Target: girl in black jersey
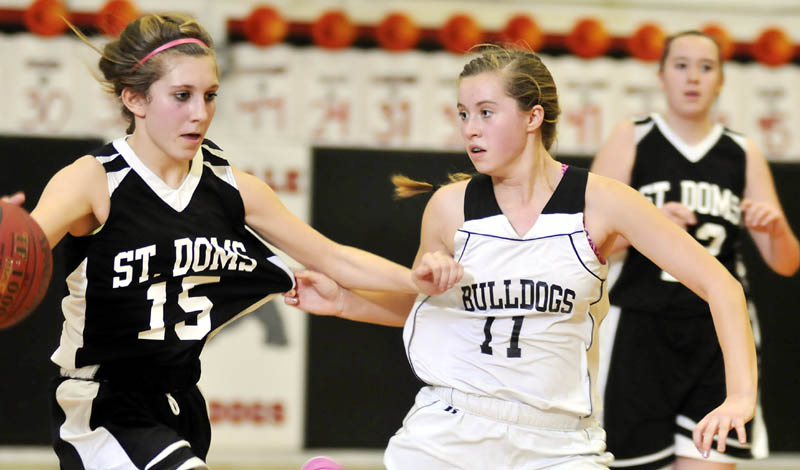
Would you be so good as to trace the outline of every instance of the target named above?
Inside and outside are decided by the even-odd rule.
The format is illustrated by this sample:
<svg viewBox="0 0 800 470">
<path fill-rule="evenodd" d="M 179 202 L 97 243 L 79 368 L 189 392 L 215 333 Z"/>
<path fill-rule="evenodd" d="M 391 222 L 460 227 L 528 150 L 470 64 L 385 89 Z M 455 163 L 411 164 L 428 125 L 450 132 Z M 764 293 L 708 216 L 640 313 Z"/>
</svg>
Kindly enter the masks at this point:
<svg viewBox="0 0 800 470">
<path fill-rule="evenodd" d="M 780 206 L 767 162 L 752 141 L 713 122 L 712 106 L 723 84 L 720 49 L 713 39 L 697 31 L 687 31 L 668 38 L 660 63 L 659 78 L 666 96 L 667 111 L 634 121 L 624 121 L 615 128 L 593 162 L 592 170 L 630 185 L 651 200 L 661 212 L 705 246 L 736 277 L 739 262 L 739 233 L 746 227 L 767 264 L 780 275 L 793 275 L 800 265 L 800 248 Z M 698 420 L 721 404 L 730 388 L 724 373 L 728 366 L 712 333 L 714 326 L 705 300 L 676 282 L 671 271 L 660 269 L 634 248 L 630 248 L 619 277 L 609 296 L 611 303 L 621 308 L 611 355 L 605 395 L 604 425 L 608 434 L 608 447 L 615 457 L 612 467 L 631 469 L 664 468 L 674 462 L 673 468 L 733 469 L 737 458 L 765 457 L 767 448 L 763 425 L 758 415 L 749 428 L 749 443 L 729 441 L 727 454 L 713 452 L 706 458 L 691 445 L 691 432 Z M 620 237 L 612 252 L 629 246 L 626 240 Z M 727 447 L 723 439 L 716 438 L 718 450 Z M 694 266 L 694 260 L 687 259 L 687 268 Z"/>
<path fill-rule="evenodd" d="M 438 295 L 417 297 L 407 294 L 353 293 L 315 271 L 298 274 L 297 296 L 287 296 L 286 301 L 310 312 L 396 326 L 404 325 L 406 352 L 415 374 L 426 382 L 397 434 L 389 442 L 384 461 L 388 469 L 603 469 L 610 463 L 602 432 L 596 421 L 596 332 L 608 306 L 605 294 L 605 261 L 619 234 L 632 242 L 645 255 L 708 301 L 722 346 L 728 390 L 724 402 L 696 424 L 693 440 L 699 452 L 709 453 L 713 436 L 745 438 L 744 425 L 753 416 L 757 383 L 755 350 L 741 285 L 701 245 L 663 215 L 639 193 L 618 181 L 560 164 L 550 154 L 560 109 L 554 80 L 538 56 L 532 52 L 488 47 L 465 66 L 458 80 L 458 110 L 465 149 L 479 174 L 445 186 L 434 192 L 422 216 L 421 239 L 415 266 L 430 252 L 447 252 L 464 265 L 464 275 L 452 290 Z M 401 180 L 401 192 L 430 190 L 430 185 Z"/>
<path fill-rule="evenodd" d="M 120 99 L 123 114 L 129 123 L 128 134 L 75 161 L 52 177 L 32 213 L 53 246 L 65 238 L 74 245 L 67 251 L 67 296 L 62 303 L 64 323 L 60 345 L 51 358 L 61 369 L 54 384 L 52 425 L 55 449 L 62 470 L 184 469 L 207 468 L 205 460 L 210 441 L 210 427 L 205 402 L 196 384 L 200 374 L 199 355 L 207 339 L 228 322 L 251 311 L 275 295 L 294 287 L 292 272 L 249 230 L 253 231 L 302 264 L 323 271 L 347 287 L 437 293 L 449 286 L 440 283 L 439 275 L 459 268 L 450 258 L 432 255 L 413 274 L 406 268 L 366 252 L 331 242 L 288 211 L 266 183 L 229 165 L 220 148 L 204 137 L 214 116 L 219 85 L 216 59 L 210 36 L 195 20 L 181 15 L 146 15 L 130 23 L 117 39 L 104 46 L 99 64 L 108 90 Z"/>
</svg>

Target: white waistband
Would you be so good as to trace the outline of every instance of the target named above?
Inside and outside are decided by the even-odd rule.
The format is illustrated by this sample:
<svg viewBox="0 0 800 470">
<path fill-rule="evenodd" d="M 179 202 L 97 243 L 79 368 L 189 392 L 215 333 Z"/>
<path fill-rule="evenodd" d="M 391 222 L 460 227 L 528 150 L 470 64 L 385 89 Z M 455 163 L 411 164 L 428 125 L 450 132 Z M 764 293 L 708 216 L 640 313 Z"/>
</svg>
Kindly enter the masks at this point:
<svg viewBox="0 0 800 470">
<path fill-rule="evenodd" d="M 526 404 L 485 396 L 465 393 L 451 388 L 431 386 L 427 388 L 456 408 L 465 410 L 471 413 L 499 420 L 517 424 L 534 426 L 539 428 L 561 430 L 579 430 L 598 425 L 594 418 L 583 418 L 558 410 L 542 410 Z"/>
<path fill-rule="evenodd" d="M 60 369 L 60 376 L 65 377 L 79 379 L 84 379 L 93 380 L 100 366 L 98 365 L 91 365 L 75 369 L 71 369 L 62 367 Z"/>
</svg>

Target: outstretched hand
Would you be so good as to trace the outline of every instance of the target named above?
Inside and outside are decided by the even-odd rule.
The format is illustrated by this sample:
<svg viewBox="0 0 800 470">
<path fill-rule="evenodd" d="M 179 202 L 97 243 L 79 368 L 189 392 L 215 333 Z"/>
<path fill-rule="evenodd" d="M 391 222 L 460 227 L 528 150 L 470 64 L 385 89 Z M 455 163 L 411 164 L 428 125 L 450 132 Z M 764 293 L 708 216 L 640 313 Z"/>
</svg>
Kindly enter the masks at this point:
<svg viewBox="0 0 800 470">
<path fill-rule="evenodd" d="M 707 458 L 716 437 L 717 443 L 717 452 L 724 452 L 726 448 L 726 440 L 730 431 L 735 429 L 739 442 L 744 445 L 747 441 L 745 425 L 754 415 L 754 400 L 742 397 L 729 396 L 721 405 L 706 415 L 696 426 L 693 432 L 693 440 L 697 449 Z"/>
<path fill-rule="evenodd" d="M 310 313 L 321 315 L 329 315 L 338 316 L 342 314 L 344 307 L 344 290 L 333 280 L 324 274 L 314 271 L 295 271 L 296 287 L 283 295 L 285 303 Z"/>
<path fill-rule="evenodd" d="M 434 295 L 442 293 L 450 289 L 460 280 L 463 275 L 463 267 L 455 261 L 452 255 L 439 251 L 424 254 L 417 265 L 412 272 L 412 280 L 420 291 L 427 295 Z"/>
<path fill-rule="evenodd" d="M 25 194 L 22 192 L 17 192 L 13 194 L 0 197 L 0 200 L 16 205 L 21 206 L 25 201 Z"/>
</svg>

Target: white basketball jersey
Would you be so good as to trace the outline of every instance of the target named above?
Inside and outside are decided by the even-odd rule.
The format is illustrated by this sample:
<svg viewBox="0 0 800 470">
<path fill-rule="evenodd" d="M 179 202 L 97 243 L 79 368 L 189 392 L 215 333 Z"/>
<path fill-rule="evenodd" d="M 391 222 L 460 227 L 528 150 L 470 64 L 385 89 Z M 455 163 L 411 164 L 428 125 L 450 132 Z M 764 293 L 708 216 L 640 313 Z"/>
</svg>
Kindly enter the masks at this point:
<svg viewBox="0 0 800 470">
<path fill-rule="evenodd" d="M 461 282 L 444 294 L 418 298 L 405 324 L 404 339 L 409 360 L 416 375 L 427 384 L 453 388 L 465 392 L 525 403 L 542 410 L 557 410 L 585 418 L 594 414 L 600 404 L 595 392 L 598 325 L 609 308 L 604 286 L 608 268 L 596 255 L 584 227 L 584 204 L 587 170 L 569 167 L 534 226 L 521 238 L 501 211 L 495 198 L 491 179 L 483 174 L 473 177 L 465 190 L 465 221 L 454 237 L 454 257 L 466 270 Z"/>
</svg>

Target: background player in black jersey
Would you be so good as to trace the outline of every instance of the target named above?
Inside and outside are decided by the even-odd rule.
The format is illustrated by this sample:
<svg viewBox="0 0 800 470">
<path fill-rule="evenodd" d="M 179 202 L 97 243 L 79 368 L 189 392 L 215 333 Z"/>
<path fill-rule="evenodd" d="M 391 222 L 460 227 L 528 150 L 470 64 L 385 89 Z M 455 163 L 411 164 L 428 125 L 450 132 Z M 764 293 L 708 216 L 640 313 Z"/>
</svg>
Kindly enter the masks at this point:
<svg viewBox="0 0 800 470">
<path fill-rule="evenodd" d="M 712 107 L 724 81 L 719 47 L 712 38 L 694 30 L 676 34 L 667 40 L 660 62 L 659 76 L 668 106 L 664 115 L 655 114 L 636 121 L 624 121 L 615 128 L 593 162 L 592 171 L 609 176 L 633 186 L 659 207 L 662 213 L 692 235 L 733 274 L 738 275 L 740 229 L 747 228 L 764 260 L 778 274 L 793 275 L 800 264 L 800 248 L 779 203 L 768 165 L 754 142 L 713 122 Z M 752 423 L 751 442 L 743 445 L 731 442 L 727 454 L 712 453 L 707 460 L 691 445 L 691 431 L 697 421 L 724 400 L 726 389 L 723 360 L 705 302 L 672 278 L 634 249 L 629 250 L 619 278 L 610 294 L 611 303 L 621 307 L 606 385 L 604 422 L 608 435 L 609 450 L 617 457 L 612 466 L 627 469 L 664 468 L 674 461 L 673 469 L 732 469 L 736 459 L 766 456 L 766 436 L 758 413 Z M 621 237 L 614 250 L 629 246 Z M 695 260 L 685 260 L 690 269 Z"/>
<path fill-rule="evenodd" d="M 755 350 L 742 287 L 730 273 L 695 240 L 669 220 L 638 192 L 615 180 L 563 166 L 549 154 L 560 112 L 555 82 L 541 60 L 532 52 L 489 47 L 465 66 L 459 77 L 457 106 L 465 148 L 479 175 L 442 187 L 433 194 L 423 214 L 421 238 L 415 266 L 429 252 L 447 252 L 464 264 L 464 276 L 454 290 L 430 297 L 420 296 L 412 310 L 413 296 L 407 294 L 357 295 L 316 272 L 298 273 L 296 297 L 287 296 L 286 301 L 310 312 L 404 327 L 406 350 L 415 373 L 427 382 L 399 432 L 389 442 L 384 461 L 389 469 L 539 468 L 604 469 L 611 458 L 605 451 L 604 435 L 595 421 L 596 326 L 605 314 L 605 260 L 619 234 L 707 301 L 724 351 L 728 389 L 724 402 L 697 423 L 693 440 L 700 451 L 708 453 L 714 435 L 746 438 L 744 425 L 754 414 L 757 382 Z M 400 189 L 406 192 L 430 189 L 430 185 L 405 181 Z"/>
<path fill-rule="evenodd" d="M 52 358 L 61 371 L 54 384 L 52 425 L 55 449 L 62 469 L 145 469 L 152 470 L 203 468 L 210 441 L 210 426 L 205 402 L 196 384 L 200 374 L 200 352 L 207 339 L 228 322 L 252 310 L 295 284 L 290 270 L 252 233 L 251 229 L 302 264 L 323 271 L 341 283 L 354 288 L 439 292 L 438 275 L 459 267 L 448 257 L 428 257 L 433 272 L 410 271 L 406 268 L 366 252 L 331 242 L 288 211 L 265 182 L 231 167 L 218 147 L 204 138 L 215 114 L 219 74 L 210 36 L 195 20 L 181 15 L 146 15 L 130 23 L 117 39 L 106 44 L 99 63 L 107 88 L 119 98 L 130 134 L 76 160 L 51 178 L 32 214 L 54 246 L 64 238 L 73 245 L 67 252 L 67 296 L 61 304 L 65 319 L 60 344 Z"/>
</svg>

